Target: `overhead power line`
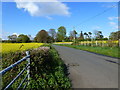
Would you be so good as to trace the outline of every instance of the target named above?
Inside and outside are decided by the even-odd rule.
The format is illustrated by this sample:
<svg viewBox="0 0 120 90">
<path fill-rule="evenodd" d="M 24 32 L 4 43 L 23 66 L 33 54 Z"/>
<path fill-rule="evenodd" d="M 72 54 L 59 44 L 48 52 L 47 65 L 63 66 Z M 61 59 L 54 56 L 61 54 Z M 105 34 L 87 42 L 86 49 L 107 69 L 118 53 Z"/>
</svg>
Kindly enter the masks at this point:
<svg viewBox="0 0 120 90">
<path fill-rule="evenodd" d="M 80 24 L 83 24 L 91 20 L 92 20 L 97 17 L 101 15 L 115 7 L 117 6 L 115 5 L 113 5 L 113 6 L 101 12 L 96 15 L 89 18 L 81 22 Z"/>
</svg>

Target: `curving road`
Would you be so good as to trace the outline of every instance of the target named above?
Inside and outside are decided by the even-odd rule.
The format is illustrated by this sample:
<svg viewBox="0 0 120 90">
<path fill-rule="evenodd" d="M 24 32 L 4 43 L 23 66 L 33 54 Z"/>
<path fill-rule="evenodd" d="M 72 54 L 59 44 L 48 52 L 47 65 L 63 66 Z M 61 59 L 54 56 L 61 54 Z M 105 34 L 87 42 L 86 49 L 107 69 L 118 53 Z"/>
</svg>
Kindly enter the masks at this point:
<svg viewBox="0 0 120 90">
<path fill-rule="evenodd" d="M 69 71 L 70 75 L 69 76 L 72 81 L 73 88 L 118 88 L 118 64 L 114 62 L 118 62 L 118 59 L 112 58 L 105 56 L 95 54 L 85 51 L 79 50 L 72 48 L 61 46 L 53 45 L 60 55 L 60 56 L 65 63 L 66 64 L 69 66 Z"/>
</svg>

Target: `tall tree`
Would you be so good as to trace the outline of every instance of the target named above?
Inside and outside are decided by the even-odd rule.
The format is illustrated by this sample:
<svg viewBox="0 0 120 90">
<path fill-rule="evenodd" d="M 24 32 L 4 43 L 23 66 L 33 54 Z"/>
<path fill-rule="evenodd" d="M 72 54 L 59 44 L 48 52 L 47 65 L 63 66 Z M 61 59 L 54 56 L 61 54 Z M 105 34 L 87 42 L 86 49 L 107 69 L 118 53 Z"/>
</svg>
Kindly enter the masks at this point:
<svg viewBox="0 0 120 90">
<path fill-rule="evenodd" d="M 79 40 L 84 40 L 84 36 L 82 32 L 82 30 L 80 34 Z"/>
<path fill-rule="evenodd" d="M 63 41 L 65 39 L 66 35 L 66 28 L 64 26 L 60 26 L 58 29 L 57 37 L 59 41 Z"/>
<path fill-rule="evenodd" d="M 120 31 L 115 31 L 117 32 L 112 32 L 109 37 L 111 40 L 119 40 L 120 38 Z"/>
<path fill-rule="evenodd" d="M 73 30 L 72 32 L 71 30 L 69 36 L 70 40 L 73 40 L 74 38 Z"/>
<path fill-rule="evenodd" d="M 49 35 L 53 38 L 55 39 L 56 35 L 56 33 L 55 29 L 49 29 Z"/>
<path fill-rule="evenodd" d="M 38 32 L 35 38 L 37 42 L 46 43 L 47 43 L 48 39 L 48 35 L 49 36 L 47 31 L 43 30 L 42 30 Z"/>
<path fill-rule="evenodd" d="M 91 39 L 91 37 L 92 33 L 90 32 L 88 32 L 89 39 Z"/>
<path fill-rule="evenodd" d="M 85 32 L 84 34 L 87 40 L 88 37 L 88 34 Z"/>
<path fill-rule="evenodd" d="M 102 35 L 102 31 L 95 30 L 94 32 L 95 36 L 95 39 L 100 39 L 98 40 L 103 39 L 104 36 Z"/>
<path fill-rule="evenodd" d="M 76 30 L 72 30 L 74 31 L 70 31 L 70 39 L 73 40 L 74 39 L 75 41 L 77 33 Z"/>
<path fill-rule="evenodd" d="M 74 38 L 75 40 L 76 38 L 77 32 L 75 31 L 77 30 L 73 30 Z"/>
</svg>

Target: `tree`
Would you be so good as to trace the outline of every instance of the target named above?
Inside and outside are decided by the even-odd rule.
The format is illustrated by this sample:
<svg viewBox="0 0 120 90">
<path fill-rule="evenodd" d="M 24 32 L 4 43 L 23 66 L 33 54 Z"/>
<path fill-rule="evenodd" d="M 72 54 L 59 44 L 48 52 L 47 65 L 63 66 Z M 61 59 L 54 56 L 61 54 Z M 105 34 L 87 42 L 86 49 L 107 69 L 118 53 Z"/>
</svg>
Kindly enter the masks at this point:
<svg viewBox="0 0 120 90">
<path fill-rule="evenodd" d="M 37 42 L 46 43 L 47 43 L 48 39 L 48 35 L 49 36 L 47 31 L 43 30 L 42 30 L 38 32 L 35 38 Z"/>
<path fill-rule="evenodd" d="M 56 33 L 55 29 L 49 29 L 49 35 L 53 38 L 55 39 L 56 35 Z"/>
<path fill-rule="evenodd" d="M 63 26 L 59 27 L 58 30 L 57 37 L 59 41 L 63 41 L 65 39 L 66 35 L 66 28 Z"/>
<path fill-rule="evenodd" d="M 74 40 L 72 39 L 74 38 L 73 31 L 70 31 L 70 32 L 69 36 L 70 40 Z"/>
<path fill-rule="evenodd" d="M 73 30 L 74 39 L 76 39 L 76 34 L 77 34 L 76 30 Z"/>
<path fill-rule="evenodd" d="M 95 39 L 99 40 L 103 39 L 104 36 L 102 35 L 102 31 L 98 31 L 96 30 L 94 31 L 95 37 Z"/>
<path fill-rule="evenodd" d="M 30 41 L 30 39 L 27 35 L 21 34 L 20 34 L 17 39 L 16 41 L 20 43 L 26 43 Z"/>
<path fill-rule="evenodd" d="M 112 32 L 109 37 L 109 39 L 114 40 L 119 40 L 120 38 L 120 31 L 115 31 L 117 32 Z"/>
<path fill-rule="evenodd" d="M 84 34 L 87 40 L 88 37 L 88 34 L 85 32 Z"/>
<path fill-rule="evenodd" d="M 91 39 L 91 37 L 92 33 L 90 32 L 88 32 L 89 39 Z"/>
<path fill-rule="evenodd" d="M 8 39 L 15 42 L 17 38 L 17 35 L 15 34 L 11 35 L 10 36 L 9 34 Z"/>
<path fill-rule="evenodd" d="M 79 40 L 84 40 L 84 36 L 82 32 L 82 30 L 80 34 Z"/>
<path fill-rule="evenodd" d="M 69 37 L 72 41 L 74 39 L 75 41 L 77 32 L 74 30 L 72 31 L 70 31 L 70 37 Z"/>
</svg>

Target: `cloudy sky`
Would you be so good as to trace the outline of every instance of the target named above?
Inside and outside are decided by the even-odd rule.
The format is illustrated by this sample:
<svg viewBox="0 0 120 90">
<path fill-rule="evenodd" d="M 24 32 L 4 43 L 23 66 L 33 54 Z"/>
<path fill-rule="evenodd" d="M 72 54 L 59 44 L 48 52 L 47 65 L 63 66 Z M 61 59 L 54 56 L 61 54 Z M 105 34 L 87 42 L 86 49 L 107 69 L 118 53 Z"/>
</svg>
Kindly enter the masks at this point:
<svg viewBox="0 0 120 90">
<path fill-rule="evenodd" d="M 117 2 L 57 2 L 59 1 L 53 2 L 19 2 L 15 1 L 17 2 L 2 2 L 2 37 L 3 39 L 7 39 L 7 36 L 13 34 L 18 34 L 16 35 L 22 34 L 31 35 L 34 37 L 37 33 L 39 31 L 42 29 L 47 30 L 47 31 L 51 28 L 57 29 L 60 26 L 65 26 L 67 30 L 67 35 L 69 35 L 69 32 L 73 30 L 74 28 L 78 33 L 78 35 L 81 31 L 86 32 L 94 32 L 94 30 L 100 30 L 102 31 L 104 36 L 107 37 L 108 37 L 110 33 L 118 30 L 118 9 Z"/>
</svg>

